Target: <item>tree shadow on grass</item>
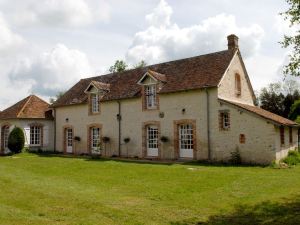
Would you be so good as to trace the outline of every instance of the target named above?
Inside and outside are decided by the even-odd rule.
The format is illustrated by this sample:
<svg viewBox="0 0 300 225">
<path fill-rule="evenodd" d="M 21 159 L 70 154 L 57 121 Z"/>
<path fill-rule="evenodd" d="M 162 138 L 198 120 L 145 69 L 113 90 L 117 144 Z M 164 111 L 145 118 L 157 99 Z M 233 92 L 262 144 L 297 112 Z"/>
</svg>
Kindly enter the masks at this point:
<svg viewBox="0 0 300 225">
<path fill-rule="evenodd" d="M 183 221 L 171 222 L 170 225 L 300 225 L 300 196 L 298 196 L 293 199 L 284 201 L 280 203 L 268 202 L 263 202 L 254 206 L 250 205 L 237 205 L 231 213 L 225 214 L 214 215 L 209 217 L 207 221 L 198 221 L 194 219 Z"/>
</svg>

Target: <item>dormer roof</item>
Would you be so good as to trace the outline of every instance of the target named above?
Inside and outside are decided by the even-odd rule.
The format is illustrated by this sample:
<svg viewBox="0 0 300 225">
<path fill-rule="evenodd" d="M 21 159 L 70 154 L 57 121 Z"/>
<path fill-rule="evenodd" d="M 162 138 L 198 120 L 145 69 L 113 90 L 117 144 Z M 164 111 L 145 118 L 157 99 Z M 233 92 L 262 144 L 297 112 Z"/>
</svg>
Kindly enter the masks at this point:
<svg viewBox="0 0 300 225">
<path fill-rule="evenodd" d="M 93 80 L 92 80 L 87 87 L 84 92 L 87 93 L 89 93 L 93 87 L 94 88 L 98 90 L 96 91 L 109 91 L 110 89 L 110 84 L 97 81 Z"/>
<path fill-rule="evenodd" d="M 143 85 L 144 80 L 148 77 L 152 78 L 155 82 L 165 82 L 167 81 L 166 76 L 166 75 L 156 72 L 152 70 L 148 69 L 147 71 L 138 82 L 138 84 Z"/>
</svg>

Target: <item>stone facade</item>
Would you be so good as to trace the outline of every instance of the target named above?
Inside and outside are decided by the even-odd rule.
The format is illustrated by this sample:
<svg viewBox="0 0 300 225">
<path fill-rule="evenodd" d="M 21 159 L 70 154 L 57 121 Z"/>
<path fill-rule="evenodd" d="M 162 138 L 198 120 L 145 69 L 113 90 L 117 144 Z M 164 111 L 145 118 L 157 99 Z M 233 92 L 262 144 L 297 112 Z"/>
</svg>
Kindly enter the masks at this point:
<svg viewBox="0 0 300 225">
<path fill-rule="evenodd" d="M 157 126 L 159 139 L 164 136 L 168 138 L 168 142 L 163 143 L 159 140 L 158 153 L 157 159 L 179 159 L 178 124 L 192 124 L 193 130 L 193 156 L 189 159 L 208 160 L 210 149 L 211 160 L 220 161 L 226 161 L 230 159 L 231 153 L 238 149 L 244 162 L 265 164 L 286 156 L 287 152 L 297 146 L 297 128 L 292 128 L 293 142 L 289 144 L 289 128 L 285 127 L 286 133 L 285 138 L 287 139 L 284 146 L 280 145 L 279 125 L 240 108 L 224 103 L 219 98 L 253 105 L 254 95 L 250 82 L 240 57 L 237 53 L 233 58 L 217 88 L 212 88 L 184 91 L 167 94 L 159 94 L 159 108 L 152 110 L 145 110 L 144 96 L 127 99 L 100 102 L 101 114 L 90 115 L 89 104 L 56 107 L 56 151 L 64 151 L 66 145 L 64 127 L 73 127 L 74 136 L 80 137 L 80 141 L 74 143 L 74 154 L 90 154 L 89 146 L 90 140 L 89 127 L 96 123 L 101 129 L 101 136 L 109 137 L 110 141 L 106 144 L 105 149 L 106 156 L 119 155 L 125 157 L 132 157 L 147 158 L 146 141 L 146 127 L 153 124 Z M 228 110 L 230 117 L 230 130 L 219 130 L 219 112 L 223 110 Z M 235 74 L 239 74 L 241 82 L 241 92 L 238 96 L 235 91 Z M 124 143 L 124 138 L 130 138 L 130 143 Z M 121 133 L 120 144 L 119 141 L 119 124 Z"/>
<path fill-rule="evenodd" d="M 32 150 L 54 151 L 54 124 L 53 120 L 39 119 L 6 119 L 4 120 L 0 120 L 0 124 L 1 128 L 5 126 L 9 126 L 9 131 L 10 131 L 15 127 L 19 127 L 24 130 L 25 140 L 25 147 L 27 147 Z M 37 126 L 41 127 L 41 136 L 40 145 L 32 146 L 29 141 L 30 137 L 30 127 L 33 126 Z M 1 147 L 1 153 L 5 153 L 6 150 L 4 149 L 3 144 L 3 134 L 1 133 L 1 137 L 0 141 Z M 2 129 L 0 129 L 0 132 L 2 132 Z"/>
</svg>

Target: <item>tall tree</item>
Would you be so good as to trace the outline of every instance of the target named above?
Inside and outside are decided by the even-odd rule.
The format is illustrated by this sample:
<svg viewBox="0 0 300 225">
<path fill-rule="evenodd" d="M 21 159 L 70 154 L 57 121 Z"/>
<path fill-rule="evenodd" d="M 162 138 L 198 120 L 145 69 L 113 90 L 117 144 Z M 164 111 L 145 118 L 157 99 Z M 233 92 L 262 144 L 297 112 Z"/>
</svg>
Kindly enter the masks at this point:
<svg viewBox="0 0 300 225">
<path fill-rule="evenodd" d="M 284 73 L 287 75 L 300 76 L 300 31 L 299 27 L 300 23 L 300 1 L 298 0 L 287 0 L 285 1 L 289 4 L 289 8 L 290 9 L 280 14 L 284 16 L 284 19 L 289 21 L 290 23 L 290 27 L 294 27 L 298 30 L 292 35 L 285 35 L 283 40 L 281 43 L 282 47 L 287 48 L 287 47 L 291 47 L 292 48 L 292 52 L 289 56 L 289 63 L 285 66 Z"/>
<path fill-rule="evenodd" d="M 300 100 L 296 100 L 292 106 L 291 107 L 290 113 L 289 115 L 289 119 L 294 120 L 298 123 L 300 123 Z"/>
<path fill-rule="evenodd" d="M 50 103 L 52 104 L 57 100 L 64 95 L 65 92 L 63 91 L 58 92 L 55 96 L 56 97 L 51 97 L 49 100 Z"/>
<path fill-rule="evenodd" d="M 128 66 L 125 61 L 121 60 L 116 60 L 114 64 L 114 65 L 109 68 L 109 72 L 113 73 L 118 72 L 122 72 L 126 70 Z"/>
<path fill-rule="evenodd" d="M 259 98 L 259 103 L 261 107 L 262 108 L 269 111 L 282 116 L 286 118 L 289 117 L 290 113 L 291 107 L 295 101 L 300 99 L 299 87 L 299 83 L 297 81 L 293 80 L 286 80 L 283 82 L 271 83 L 267 88 L 263 88 L 260 93 Z"/>
<path fill-rule="evenodd" d="M 141 61 L 137 63 L 137 64 L 132 67 L 134 68 L 142 68 L 148 65 L 147 64 L 144 60 L 141 60 Z"/>
</svg>

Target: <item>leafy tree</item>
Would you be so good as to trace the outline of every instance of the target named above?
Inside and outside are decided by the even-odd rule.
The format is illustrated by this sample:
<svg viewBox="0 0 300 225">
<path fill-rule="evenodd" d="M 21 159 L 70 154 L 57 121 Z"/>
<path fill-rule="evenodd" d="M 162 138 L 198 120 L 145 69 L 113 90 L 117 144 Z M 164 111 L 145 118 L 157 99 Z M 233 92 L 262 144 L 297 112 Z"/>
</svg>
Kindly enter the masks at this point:
<svg viewBox="0 0 300 225">
<path fill-rule="evenodd" d="M 52 104 L 56 101 L 61 97 L 63 96 L 65 92 L 63 91 L 61 91 L 57 93 L 54 98 L 52 96 L 49 100 L 49 102 Z"/>
<path fill-rule="evenodd" d="M 264 109 L 287 118 L 289 117 L 290 113 L 291 107 L 295 101 L 300 99 L 300 94 L 298 90 L 299 88 L 299 84 L 294 80 L 285 80 L 284 84 L 280 82 L 276 83 L 271 83 L 267 88 L 263 88 L 260 93 L 259 98 L 259 105 Z"/>
<path fill-rule="evenodd" d="M 283 115 L 284 107 L 283 103 L 284 99 L 284 95 L 281 93 L 277 93 L 269 87 L 270 88 L 263 88 L 259 96 L 259 100 L 261 108 L 279 115 Z"/>
<path fill-rule="evenodd" d="M 289 118 L 292 120 L 299 120 L 300 118 L 300 100 L 296 100 L 291 107 L 290 114 L 289 113 Z"/>
<path fill-rule="evenodd" d="M 109 72 L 113 73 L 117 72 L 121 72 L 126 71 L 126 70 L 128 66 L 125 61 L 121 60 L 116 60 L 114 65 L 109 68 Z"/>
<path fill-rule="evenodd" d="M 22 129 L 18 127 L 15 127 L 11 132 L 9 135 L 8 140 L 8 146 L 9 150 L 13 153 L 20 153 L 24 147 L 25 139 L 24 134 Z"/>
<path fill-rule="evenodd" d="M 135 65 L 134 64 L 134 68 L 142 68 L 148 65 L 147 64 L 144 60 L 141 60 L 140 62 Z"/>
<path fill-rule="evenodd" d="M 286 1 L 289 5 L 289 9 L 281 14 L 282 15 L 283 15 L 285 20 L 289 20 L 290 22 L 290 27 L 295 27 L 297 30 L 295 34 L 293 35 L 285 35 L 283 40 L 281 43 L 282 47 L 287 48 L 287 47 L 291 47 L 292 48 L 292 52 L 289 56 L 289 62 L 285 67 L 284 72 L 285 74 L 289 74 L 295 76 L 300 76 L 300 31 L 299 27 L 300 23 L 300 1 L 298 0 L 286 0 Z"/>
</svg>

